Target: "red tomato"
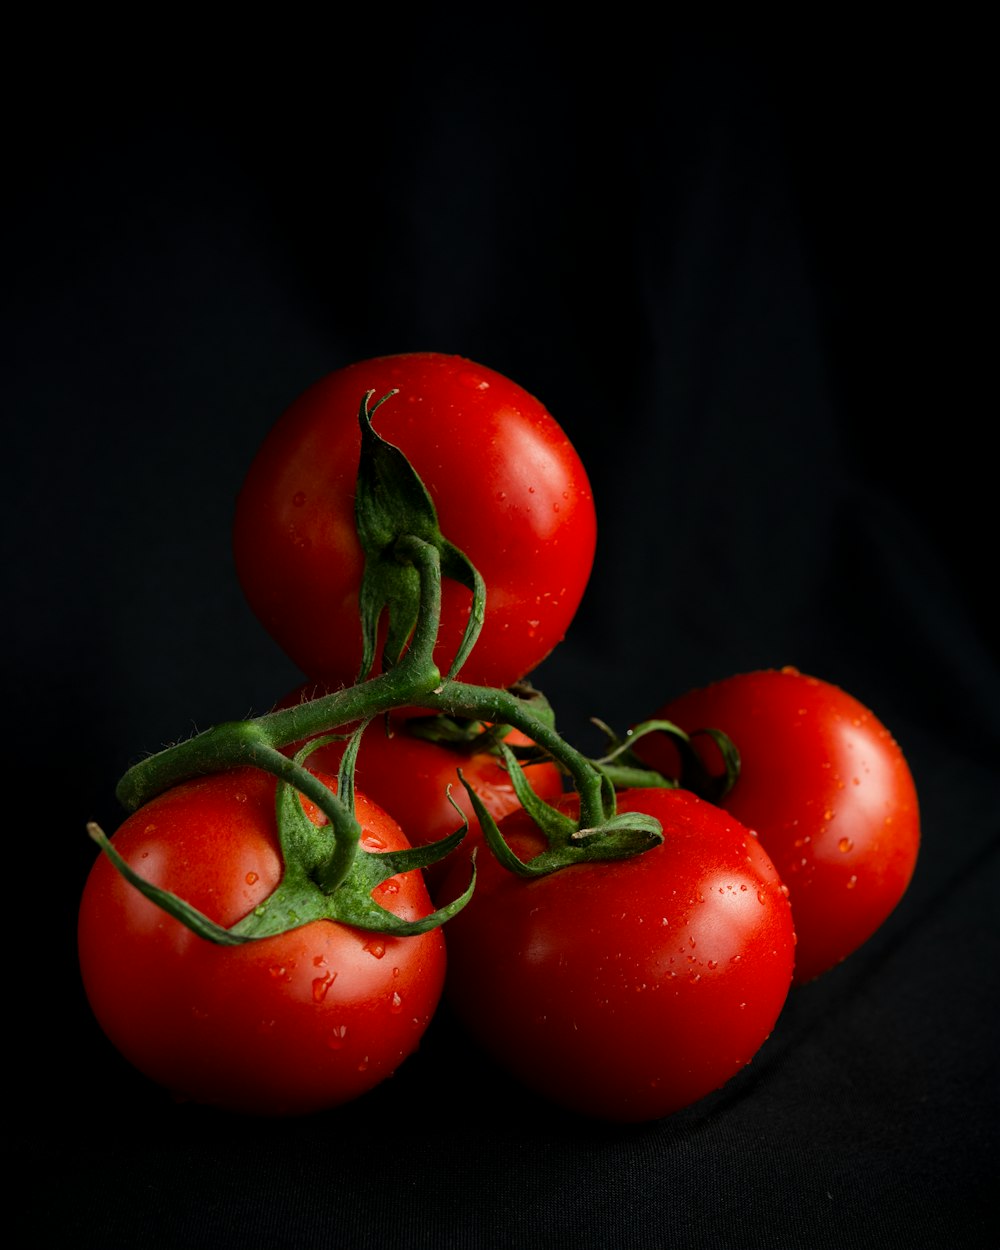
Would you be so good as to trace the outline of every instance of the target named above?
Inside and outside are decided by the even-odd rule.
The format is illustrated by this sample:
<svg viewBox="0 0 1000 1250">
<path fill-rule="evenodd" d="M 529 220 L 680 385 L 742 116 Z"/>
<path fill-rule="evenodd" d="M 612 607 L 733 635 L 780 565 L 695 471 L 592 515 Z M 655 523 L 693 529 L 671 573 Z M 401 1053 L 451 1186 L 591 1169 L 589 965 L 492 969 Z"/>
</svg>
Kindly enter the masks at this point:
<svg viewBox="0 0 1000 1250">
<path fill-rule="evenodd" d="M 789 668 L 735 675 L 666 703 L 656 714 L 689 732 L 706 726 L 723 730 L 733 741 L 742 758 L 739 778 L 721 805 L 757 833 L 789 888 L 798 939 L 794 982 L 806 983 L 850 955 L 880 927 L 903 896 L 914 871 L 920 841 L 918 800 L 912 775 L 899 745 L 871 711 L 842 689 Z M 671 744 L 649 737 L 637 744 L 636 753 L 664 770 L 675 767 Z M 712 767 L 719 759 L 706 739 L 702 756 Z"/>
<path fill-rule="evenodd" d="M 355 778 L 358 787 L 399 821 L 412 845 L 425 845 L 443 838 L 460 827 L 461 820 L 448 798 L 448 789 L 468 821 L 468 831 L 459 849 L 425 871 L 433 893 L 458 857 L 467 865 L 473 849 L 484 847 L 484 839 L 467 791 L 458 776 L 459 768 L 497 822 L 520 805 L 510 777 L 500 758 L 488 752 L 470 753 L 407 733 L 407 720 L 394 723 L 388 735 L 381 721 L 373 723 L 364 734 L 356 763 Z M 545 761 L 524 766 L 533 790 L 546 802 L 553 803 L 564 793 L 562 774 L 554 763 Z M 317 748 L 310 758 L 320 770 L 335 773 L 344 747 L 338 743 Z M 512 746 L 530 743 L 524 735 L 513 729 L 505 739 Z"/>
<path fill-rule="evenodd" d="M 457 1016 L 486 1051 L 530 1088 L 579 1113 L 615 1121 L 648 1121 L 670 1114 L 720 1087 L 749 1062 L 771 1032 L 790 989 L 794 942 L 791 912 L 779 876 L 755 836 L 721 810 L 680 789 L 624 790 L 619 796 L 619 811 L 641 811 L 660 818 L 666 839 L 658 847 L 623 861 L 580 863 L 532 880 L 513 875 L 493 857 L 480 856 L 476 894 L 450 924 L 446 994 Z M 523 860 L 543 847 L 523 808 L 502 822 L 502 835 Z M 563 810 L 575 811 L 575 794 L 562 801 Z M 458 875 L 446 890 L 462 889 Z"/>
<path fill-rule="evenodd" d="M 198 936 L 149 901 L 102 854 L 87 879 L 79 913 L 79 955 L 84 986 L 96 1018 L 111 1041 L 136 1068 L 180 1097 L 237 1111 L 274 1115 L 305 1113 L 333 1107 L 359 1096 L 390 1075 L 416 1048 L 440 999 L 445 969 L 444 936 L 439 928 L 415 937 L 388 937 L 320 919 L 286 933 L 236 946 L 220 946 Z M 279 881 L 282 869 L 275 822 L 275 780 L 257 769 L 240 769 L 188 782 L 156 798 L 128 818 L 112 839 L 119 852 L 144 878 L 183 897 L 217 923 L 228 928 L 266 898 Z M 432 907 L 421 874 L 412 872 L 385 881 L 373 894 L 382 905 L 408 920 L 428 914 Z M 408 845 L 396 822 L 360 794 L 355 806 L 368 850 L 394 850 Z"/>
<path fill-rule="evenodd" d="M 460 676 L 466 681 L 506 688 L 530 673 L 563 638 L 582 598 L 592 567 L 596 537 L 595 507 L 584 467 L 563 431 L 541 403 L 505 376 L 463 358 L 426 352 L 389 356 L 352 364 L 321 379 L 292 404 L 268 435 L 251 464 L 236 506 L 233 548 L 238 576 L 251 608 L 266 629 L 309 679 L 335 687 L 356 681 L 361 658 L 358 594 L 364 564 L 353 512 L 360 443 L 359 406 L 370 389 L 376 402 L 395 387 L 400 392 L 379 406 L 372 422 L 379 436 L 403 450 L 434 500 L 442 533 L 474 563 L 487 585 L 486 619 L 479 640 Z M 457 652 L 469 614 L 471 595 L 448 579 L 443 585 L 441 630 L 435 658 L 444 672 Z"/>
</svg>

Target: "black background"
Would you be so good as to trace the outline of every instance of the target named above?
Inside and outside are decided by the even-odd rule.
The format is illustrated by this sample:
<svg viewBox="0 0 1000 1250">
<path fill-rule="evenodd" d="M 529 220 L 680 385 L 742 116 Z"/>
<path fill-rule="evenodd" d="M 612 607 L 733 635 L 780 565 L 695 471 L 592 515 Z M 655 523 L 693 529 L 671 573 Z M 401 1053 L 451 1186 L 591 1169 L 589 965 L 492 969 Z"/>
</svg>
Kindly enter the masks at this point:
<svg viewBox="0 0 1000 1250">
<path fill-rule="evenodd" d="M 982 32 L 950 30 L 646 31 L 618 18 L 595 27 L 381 16 L 369 23 L 264 31 L 157 28 L 15 32 L 5 102 L 5 544 L 8 845 L 18 867 L 7 875 L 8 1097 L 22 1105 L 5 1133 L 18 1213 L 31 1245 L 223 1247 L 981 1247 L 996 1230 L 986 1191 L 996 1172 L 1000 683 L 995 585 L 992 340 L 978 302 L 995 290 L 985 199 L 990 148 Z M 584 456 L 597 499 L 601 539 L 591 587 L 566 641 L 535 674 L 568 734 L 587 747 L 591 715 L 622 727 L 681 690 L 745 668 L 791 664 L 844 686 L 879 714 L 909 755 L 922 801 L 924 844 L 912 888 L 882 931 L 844 965 L 792 995 L 773 1035 L 750 1067 L 718 1094 L 664 1122 L 626 1130 L 577 1120 L 522 1093 L 466 1047 L 444 1012 L 399 1074 L 360 1103 L 302 1123 L 261 1124 L 176 1105 L 120 1062 L 91 1020 L 75 970 L 74 911 L 94 851 L 83 823 L 117 824 L 114 783 L 132 761 L 196 728 L 264 709 L 299 679 L 243 604 L 228 548 L 233 499 L 256 446 L 287 403 L 324 372 L 365 356 L 420 349 L 460 353 L 507 374 L 545 401 Z"/>
</svg>

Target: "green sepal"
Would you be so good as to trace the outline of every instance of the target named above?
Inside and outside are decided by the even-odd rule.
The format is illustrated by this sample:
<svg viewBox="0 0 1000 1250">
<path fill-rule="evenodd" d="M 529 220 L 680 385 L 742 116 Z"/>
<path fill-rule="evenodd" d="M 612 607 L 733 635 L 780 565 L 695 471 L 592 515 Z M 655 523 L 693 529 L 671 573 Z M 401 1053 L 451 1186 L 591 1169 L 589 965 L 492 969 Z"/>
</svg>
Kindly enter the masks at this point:
<svg viewBox="0 0 1000 1250">
<path fill-rule="evenodd" d="M 576 822 L 571 818 L 540 798 L 532 788 L 519 762 L 511 750 L 505 743 L 500 743 L 500 749 L 516 795 L 521 805 L 549 840 L 562 844 L 570 838 L 576 828 Z"/>
<path fill-rule="evenodd" d="M 672 722 L 665 720 L 649 720 L 629 730 L 624 740 L 618 738 L 608 726 L 597 719 L 595 723 L 606 734 L 611 744 L 607 754 L 591 762 L 620 789 L 630 786 L 660 786 L 685 789 L 717 805 L 728 794 L 740 774 L 740 758 L 736 746 L 722 730 L 706 728 L 688 733 Z M 671 778 L 651 769 L 634 755 L 634 743 L 650 733 L 664 733 L 672 739 L 678 752 L 681 767 L 678 778 Z M 725 772 L 717 775 L 709 773 L 693 745 L 693 739 L 705 734 L 713 739 L 722 757 Z"/>
<path fill-rule="evenodd" d="M 101 828 L 93 821 L 87 824 L 88 833 L 127 881 L 165 912 L 185 925 L 197 935 L 216 944 L 232 946 L 243 944 L 250 938 L 219 926 L 198 910 L 176 895 L 153 884 L 135 872 L 118 852 Z"/>
<path fill-rule="evenodd" d="M 373 900 L 372 891 L 392 877 L 438 861 L 456 848 L 467 832 L 467 825 L 430 846 L 387 852 L 369 852 L 359 843 L 350 865 L 350 870 L 329 893 L 320 883 L 326 861 L 320 852 L 322 840 L 316 835 L 326 827 L 315 825 L 306 814 L 299 794 L 291 783 L 279 783 L 278 818 L 282 848 L 285 853 L 285 874 L 275 891 L 229 932 L 257 938 L 271 936 L 322 918 L 389 936 L 413 936 L 434 929 L 458 912 L 473 895 L 475 872 L 466 891 L 452 903 L 416 920 L 403 920 Z"/>
<path fill-rule="evenodd" d="M 534 793 L 517 761 L 507 747 L 502 748 L 514 787 L 522 806 L 548 842 L 548 848 L 528 861 L 521 860 L 505 841 L 495 820 L 459 769 L 459 776 L 468 792 L 487 844 L 502 866 L 522 877 L 540 877 L 577 863 L 626 859 L 646 851 L 663 841 L 662 826 L 656 818 L 642 813 L 614 813 L 614 789 L 608 782 L 602 794 L 606 813 L 600 825 L 594 828 L 579 828 L 572 818 L 552 807 Z"/>
<path fill-rule="evenodd" d="M 381 438 L 372 427 L 371 418 L 380 405 L 397 393 L 392 390 L 369 408 L 374 391 L 367 392 L 361 403 L 359 415 L 362 437 L 355 503 L 356 529 L 366 558 L 360 597 L 363 652 L 358 681 L 366 679 L 375 667 L 379 624 L 385 612 L 389 618 L 381 660 L 385 672 L 397 665 L 417 623 L 420 604 L 420 581 L 417 569 L 400 554 L 399 541 L 405 537 L 416 538 L 434 547 L 439 553 L 441 574 L 465 586 L 473 596 L 470 616 L 458 651 L 447 674 L 453 679 L 476 643 L 485 615 L 486 588 L 482 578 L 467 557 L 442 535 L 431 496 L 401 450 Z"/>
</svg>

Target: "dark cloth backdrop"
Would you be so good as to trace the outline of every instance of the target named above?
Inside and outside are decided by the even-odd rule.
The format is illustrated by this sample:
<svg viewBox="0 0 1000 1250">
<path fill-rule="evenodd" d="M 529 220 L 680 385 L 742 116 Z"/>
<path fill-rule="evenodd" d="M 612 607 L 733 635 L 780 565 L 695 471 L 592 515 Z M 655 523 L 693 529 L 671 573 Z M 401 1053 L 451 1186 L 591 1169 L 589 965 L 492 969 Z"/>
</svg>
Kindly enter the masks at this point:
<svg viewBox="0 0 1000 1250">
<path fill-rule="evenodd" d="M 977 31 L 787 30 L 778 36 L 644 30 L 620 18 L 595 26 L 384 15 L 372 22 L 268 31 L 69 29 L 14 38 L 6 104 L 5 554 L 8 739 L 8 930 L 7 1099 L 21 1102 L 5 1134 L 23 1245 L 91 1247 L 703 1247 L 955 1247 L 996 1245 L 997 1112 L 1000 684 L 993 510 L 991 341 L 978 299 L 989 294 L 986 89 Z M 686 688 L 744 669 L 790 664 L 847 687 L 888 724 L 910 758 L 921 798 L 924 842 L 912 888 L 881 932 L 836 971 L 793 993 L 772 1036 L 748 1069 L 717 1094 L 665 1121 L 628 1129 L 580 1121 L 525 1094 L 469 1048 L 443 1012 L 414 1057 L 367 1099 L 303 1123 L 259 1124 L 175 1104 L 120 1061 L 91 1019 L 75 969 L 75 907 L 94 852 L 84 821 L 119 822 L 113 787 L 129 763 L 196 728 L 265 709 L 299 679 L 242 601 L 228 543 L 234 497 L 253 451 L 286 404 L 320 375 L 356 359 L 417 348 L 460 353 L 509 375 L 544 401 L 576 444 L 592 476 L 601 530 L 593 581 L 565 643 L 535 672 L 567 735 L 589 748 L 594 715 L 622 727 Z"/>
</svg>

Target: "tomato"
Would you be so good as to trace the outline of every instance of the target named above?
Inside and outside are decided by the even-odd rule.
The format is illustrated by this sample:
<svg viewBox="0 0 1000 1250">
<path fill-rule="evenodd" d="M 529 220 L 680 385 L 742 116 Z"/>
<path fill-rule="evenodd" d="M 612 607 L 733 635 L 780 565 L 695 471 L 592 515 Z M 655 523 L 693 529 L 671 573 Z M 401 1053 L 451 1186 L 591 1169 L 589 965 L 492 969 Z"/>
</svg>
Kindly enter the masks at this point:
<svg viewBox="0 0 1000 1250">
<path fill-rule="evenodd" d="M 474 849 L 484 847 L 483 835 L 468 794 L 458 775 L 459 769 L 497 822 L 520 805 L 511 778 L 501 759 L 488 751 L 468 752 L 457 747 L 416 737 L 407 728 L 409 719 L 393 722 L 388 731 L 380 721 L 372 724 L 364 733 L 354 772 L 357 786 L 399 821 L 412 845 L 425 845 L 440 840 L 460 827 L 462 818 L 449 800 L 448 792 L 468 821 L 468 831 L 459 849 L 426 870 L 432 893 L 458 857 L 467 865 Z M 562 772 L 549 760 L 524 765 L 525 773 L 535 793 L 549 804 L 563 795 Z M 317 767 L 335 773 L 343 747 L 333 744 L 317 748 L 312 756 Z M 530 744 L 526 736 L 513 729 L 505 738 L 510 746 Z"/>
<path fill-rule="evenodd" d="M 274 1115 L 314 1112 L 352 1100 L 389 1076 L 416 1048 L 440 999 L 445 971 L 444 937 L 437 927 L 419 936 L 389 937 L 324 920 L 238 946 L 219 946 L 197 935 L 149 901 L 103 855 L 95 862 L 85 886 L 78 921 L 79 958 L 84 987 L 96 1018 L 109 1039 L 136 1068 L 180 1097 L 240 1112 Z M 111 841 L 132 868 L 150 881 L 183 897 L 221 926 L 229 927 L 262 902 L 278 884 L 282 869 L 275 825 L 275 779 L 258 770 L 242 768 L 183 783 L 153 800 L 127 818 Z M 373 892 L 377 902 L 407 920 L 427 915 L 432 909 L 421 874 L 411 872 L 390 878 Z M 361 794 L 355 803 L 365 848 L 390 851 L 409 845 L 395 821 Z M 315 823 L 321 823 L 317 810 L 305 805 Z"/>
<path fill-rule="evenodd" d="M 788 994 L 793 965 L 794 933 L 787 897 L 775 868 L 754 835 L 723 811 L 683 790 L 661 788 L 622 791 L 618 811 L 642 811 L 660 819 L 665 837 L 659 846 L 622 861 L 579 863 L 530 880 L 509 872 L 493 857 L 480 856 L 477 889 L 470 904 L 449 923 L 449 963 L 445 993 L 457 1017 L 492 1057 L 533 1090 L 576 1112 L 613 1121 L 647 1121 L 670 1114 L 719 1088 L 749 1062 L 771 1032 Z M 523 860 L 544 846 L 522 808 L 503 820 L 500 833 Z M 575 813 L 575 794 L 561 800 L 561 809 Z M 458 876 L 445 889 L 461 889 Z"/>
<path fill-rule="evenodd" d="M 915 868 L 920 838 L 918 800 L 913 778 L 900 746 L 873 713 L 841 688 L 789 668 L 737 674 L 667 703 L 655 714 L 689 732 L 706 726 L 723 730 L 733 741 L 741 757 L 740 775 L 722 806 L 757 833 L 789 888 L 798 937 L 795 983 L 808 982 L 849 956 L 881 926 L 904 894 Z M 672 746 L 649 737 L 637 744 L 636 753 L 665 770 L 673 768 Z M 702 755 L 711 767 L 715 749 L 705 740 Z"/>
<path fill-rule="evenodd" d="M 475 564 L 487 585 L 486 620 L 476 646 L 460 675 L 464 681 L 504 688 L 527 676 L 563 638 L 587 586 L 595 551 L 596 523 L 591 488 L 581 460 L 559 425 L 540 402 L 502 374 L 460 357 L 427 352 L 388 356 L 351 364 L 319 380 L 294 402 L 268 434 L 250 466 L 237 501 L 234 524 L 234 552 L 238 577 L 252 610 L 277 643 L 310 680 L 334 687 L 356 681 L 361 660 L 358 594 L 364 564 L 353 512 L 360 446 L 359 406 L 370 389 L 376 401 L 398 388 L 374 413 L 375 432 L 404 452 L 434 500 L 442 533 Z M 455 581 L 445 580 L 436 663 L 445 672 L 458 649 L 469 614 L 472 595 Z"/>
</svg>

